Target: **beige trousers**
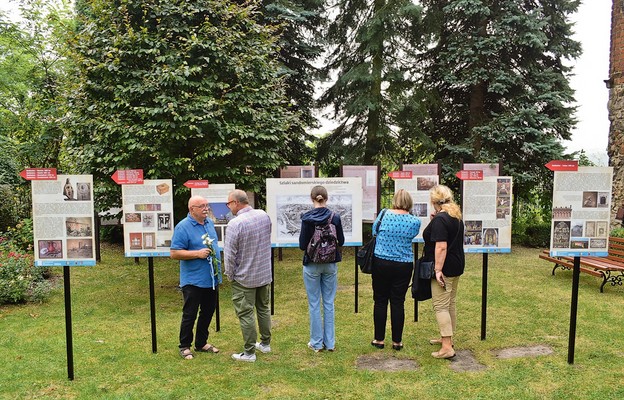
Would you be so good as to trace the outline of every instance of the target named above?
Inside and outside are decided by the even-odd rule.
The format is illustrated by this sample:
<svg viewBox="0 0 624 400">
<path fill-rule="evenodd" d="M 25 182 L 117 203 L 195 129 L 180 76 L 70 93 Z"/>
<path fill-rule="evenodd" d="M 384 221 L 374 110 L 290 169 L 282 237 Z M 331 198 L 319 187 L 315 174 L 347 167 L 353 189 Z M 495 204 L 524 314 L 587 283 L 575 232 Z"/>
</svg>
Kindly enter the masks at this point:
<svg viewBox="0 0 624 400">
<path fill-rule="evenodd" d="M 445 284 L 442 288 L 435 278 L 431 280 L 432 298 L 433 309 L 435 313 L 440 332 L 441 337 L 452 337 L 456 329 L 456 298 L 458 282 L 460 277 L 456 276 L 457 277 L 444 277 Z"/>
</svg>

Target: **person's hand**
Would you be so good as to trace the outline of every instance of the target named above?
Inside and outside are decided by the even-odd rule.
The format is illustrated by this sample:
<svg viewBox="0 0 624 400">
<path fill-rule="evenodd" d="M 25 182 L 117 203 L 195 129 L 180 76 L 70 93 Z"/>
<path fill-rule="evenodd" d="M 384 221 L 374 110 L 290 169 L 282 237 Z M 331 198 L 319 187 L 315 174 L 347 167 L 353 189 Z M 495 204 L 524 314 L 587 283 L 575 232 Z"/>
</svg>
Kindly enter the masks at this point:
<svg viewBox="0 0 624 400">
<path fill-rule="evenodd" d="M 440 270 L 441 271 L 436 271 L 435 274 L 437 282 L 439 283 L 441 287 L 444 287 L 445 285 L 444 276 L 442 271 Z"/>
<path fill-rule="evenodd" d="M 198 250 L 197 251 L 197 258 L 204 259 L 208 258 L 208 257 L 210 254 L 210 249 L 206 248 Z"/>
</svg>

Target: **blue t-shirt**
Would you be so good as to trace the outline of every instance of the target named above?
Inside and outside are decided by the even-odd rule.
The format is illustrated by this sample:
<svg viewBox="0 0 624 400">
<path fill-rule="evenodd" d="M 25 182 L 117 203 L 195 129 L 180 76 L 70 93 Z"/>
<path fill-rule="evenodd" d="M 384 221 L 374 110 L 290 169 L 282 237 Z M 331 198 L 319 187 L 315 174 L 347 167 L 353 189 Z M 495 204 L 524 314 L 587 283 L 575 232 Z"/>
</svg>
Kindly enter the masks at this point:
<svg viewBox="0 0 624 400">
<path fill-rule="evenodd" d="M 220 250 L 218 244 L 218 239 L 214 224 L 210 219 L 206 219 L 203 225 L 199 223 L 189 215 L 176 225 L 172 239 L 171 250 L 199 250 L 207 247 L 203 242 L 202 236 L 206 233 L 214 240 L 212 244 L 216 255 L 220 261 Z M 210 259 L 203 259 L 180 260 L 180 286 L 192 285 L 203 288 L 214 288 L 217 284 L 222 282 L 221 270 L 219 261 L 219 267 L 218 282 L 214 282 L 211 266 Z"/>
<path fill-rule="evenodd" d="M 376 236 L 376 242 L 374 254 L 377 258 L 398 262 L 413 262 L 412 240 L 418 235 L 420 228 L 420 220 L 412 214 L 398 214 L 388 209 L 384 215 L 378 232 Z M 372 228 L 374 233 L 377 228 L 381 213 L 374 222 Z"/>
</svg>

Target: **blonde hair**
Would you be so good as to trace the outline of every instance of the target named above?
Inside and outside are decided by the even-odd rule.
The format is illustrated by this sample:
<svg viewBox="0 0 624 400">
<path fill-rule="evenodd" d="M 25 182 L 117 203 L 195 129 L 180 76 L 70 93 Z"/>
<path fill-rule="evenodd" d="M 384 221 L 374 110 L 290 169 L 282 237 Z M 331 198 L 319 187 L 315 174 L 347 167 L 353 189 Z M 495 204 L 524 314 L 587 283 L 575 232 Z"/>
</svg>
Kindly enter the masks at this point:
<svg viewBox="0 0 624 400">
<path fill-rule="evenodd" d="M 453 195 L 452 191 L 447 186 L 443 185 L 437 185 L 430 189 L 430 196 L 431 202 L 434 206 L 437 205 L 442 210 L 448 213 L 452 217 L 461 220 L 462 214 L 459 206 L 454 202 Z"/>
<path fill-rule="evenodd" d="M 311 193 L 311 199 L 320 203 L 326 202 L 328 199 L 328 193 L 325 187 L 319 185 L 312 188 Z"/>
<path fill-rule="evenodd" d="M 411 212 L 413 205 L 413 200 L 410 193 L 403 189 L 399 189 L 395 194 L 392 201 L 391 207 L 394 209 L 398 209 L 407 211 Z"/>
</svg>

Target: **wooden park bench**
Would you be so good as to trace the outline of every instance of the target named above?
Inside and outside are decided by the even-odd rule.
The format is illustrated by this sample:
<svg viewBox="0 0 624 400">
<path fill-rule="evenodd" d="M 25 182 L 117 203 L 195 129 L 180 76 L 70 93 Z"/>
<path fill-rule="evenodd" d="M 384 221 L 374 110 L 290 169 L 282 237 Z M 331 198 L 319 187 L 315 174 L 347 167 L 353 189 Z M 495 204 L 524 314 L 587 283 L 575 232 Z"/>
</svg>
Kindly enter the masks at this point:
<svg viewBox="0 0 624 400">
<path fill-rule="evenodd" d="M 609 237 L 608 252 L 608 257 L 602 257 L 584 256 L 580 257 L 580 271 L 603 279 L 602 283 L 600 287 L 601 294 L 605 285 L 609 283 L 613 286 L 617 285 L 622 286 L 624 282 L 624 238 L 613 237 Z M 549 256 L 549 250 L 544 250 L 539 256 L 539 258 L 555 263 L 551 274 L 554 275 L 557 268 L 565 270 L 572 270 L 574 258 L 569 256 L 553 257 Z"/>
</svg>

